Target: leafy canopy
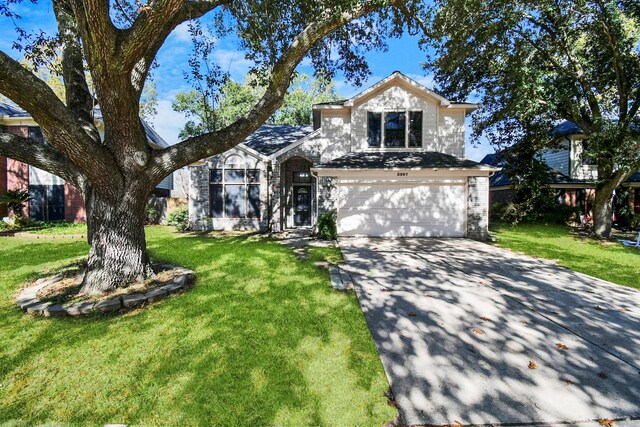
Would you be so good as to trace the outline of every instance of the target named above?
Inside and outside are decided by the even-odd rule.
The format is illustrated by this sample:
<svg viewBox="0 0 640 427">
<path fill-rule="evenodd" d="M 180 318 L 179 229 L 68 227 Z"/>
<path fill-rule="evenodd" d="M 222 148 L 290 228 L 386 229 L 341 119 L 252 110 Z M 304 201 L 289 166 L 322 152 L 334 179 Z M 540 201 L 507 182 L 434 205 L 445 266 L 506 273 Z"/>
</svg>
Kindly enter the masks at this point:
<svg viewBox="0 0 640 427">
<path fill-rule="evenodd" d="M 229 125 L 249 112 L 251 108 L 260 98 L 264 94 L 265 88 L 257 86 L 253 76 L 249 75 L 242 85 L 230 79 L 221 89 L 217 105 L 210 105 L 204 95 L 196 89 L 186 92 L 178 93 L 173 104 L 174 110 L 185 114 L 189 118 L 179 136 L 183 139 L 219 129 Z M 320 77 L 312 78 L 305 74 L 301 74 L 295 78 L 283 100 L 282 106 L 266 121 L 270 124 L 306 125 L 312 124 L 312 105 L 318 103 L 338 100 L 340 98 L 335 89 L 335 84 Z"/>
<path fill-rule="evenodd" d="M 529 130 L 530 125 L 546 126 L 549 131 L 559 120 L 569 120 L 579 125 L 591 139 L 592 154 L 600 157 L 604 175 L 611 176 L 622 167 L 625 173 L 640 165 L 640 146 L 636 130 L 640 125 L 640 7 L 637 1 L 594 0 L 535 0 L 531 1 L 439 0 L 423 15 L 430 25 L 436 48 L 426 65 L 437 72 L 437 82 L 445 92 L 452 96 L 464 97 L 476 93 L 482 98 L 483 110 L 473 121 L 476 134 L 485 134 L 496 144 L 511 144 Z"/>
</svg>

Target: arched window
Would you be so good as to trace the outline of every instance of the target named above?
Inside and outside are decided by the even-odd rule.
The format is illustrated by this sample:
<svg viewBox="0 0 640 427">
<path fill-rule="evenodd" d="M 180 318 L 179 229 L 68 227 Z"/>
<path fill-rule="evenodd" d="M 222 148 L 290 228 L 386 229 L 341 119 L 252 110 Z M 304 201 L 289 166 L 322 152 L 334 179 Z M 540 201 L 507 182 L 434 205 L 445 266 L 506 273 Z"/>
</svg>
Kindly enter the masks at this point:
<svg viewBox="0 0 640 427">
<path fill-rule="evenodd" d="M 225 160 L 223 169 L 218 168 L 210 170 L 210 216 L 216 218 L 260 218 L 260 169 L 248 168 L 246 162 L 240 155 L 231 155 Z"/>
</svg>

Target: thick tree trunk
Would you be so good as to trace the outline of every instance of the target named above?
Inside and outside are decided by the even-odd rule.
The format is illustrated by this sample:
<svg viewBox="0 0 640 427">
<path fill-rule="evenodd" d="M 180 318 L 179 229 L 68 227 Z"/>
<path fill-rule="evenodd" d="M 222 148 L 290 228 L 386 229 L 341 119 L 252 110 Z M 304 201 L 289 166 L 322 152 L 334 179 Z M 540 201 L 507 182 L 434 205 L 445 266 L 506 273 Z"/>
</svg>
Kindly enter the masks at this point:
<svg viewBox="0 0 640 427">
<path fill-rule="evenodd" d="M 596 196 L 593 205 L 593 233 L 600 239 L 608 239 L 611 235 L 611 223 L 613 219 L 613 193 L 619 184 L 619 179 L 609 179 L 611 180 L 601 181 L 596 187 Z"/>
<path fill-rule="evenodd" d="M 115 200 L 100 197 L 97 193 L 89 189 L 86 193 L 85 200 L 87 211 L 88 236 L 90 247 L 87 269 L 83 284 L 82 292 L 94 294 L 108 292 L 120 287 L 125 287 L 136 281 L 140 281 L 152 276 L 153 272 L 146 248 L 146 241 L 144 227 L 144 212 L 147 200 L 147 194 L 137 194 L 133 191 L 126 191 L 121 199 Z"/>
<path fill-rule="evenodd" d="M 611 234 L 612 224 L 612 201 L 614 188 L 608 182 L 607 184 L 599 185 L 596 189 L 593 211 L 593 221 L 594 225 L 593 230 L 595 236 L 602 239 L 609 238 Z"/>
</svg>

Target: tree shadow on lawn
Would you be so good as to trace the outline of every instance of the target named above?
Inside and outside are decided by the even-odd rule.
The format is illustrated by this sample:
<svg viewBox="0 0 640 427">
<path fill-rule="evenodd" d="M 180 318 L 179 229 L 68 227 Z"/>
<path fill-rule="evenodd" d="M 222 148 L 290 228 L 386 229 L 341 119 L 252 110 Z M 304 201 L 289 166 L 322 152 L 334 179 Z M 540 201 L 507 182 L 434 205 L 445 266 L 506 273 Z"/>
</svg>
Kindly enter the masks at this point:
<svg viewBox="0 0 640 427">
<path fill-rule="evenodd" d="M 311 262 L 298 262 L 289 248 L 278 243 L 243 237 L 216 238 L 176 236 L 161 230 L 150 232 L 149 247 L 153 258 L 182 265 L 196 271 L 197 283 L 192 290 L 140 311 L 118 317 L 86 319 L 40 319 L 22 315 L 5 295 L 0 306 L 1 331 L 0 418 L 28 420 L 32 422 L 59 421 L 83 423 L 206 424 L 244 425 L 251 424 L 380 424 L 396 413 L 386 405 L 383 393 L 388 385 L 355 296 L 331 291 L 327 272 L 316 269 Z M 44 265 L 57 257 L 53 252 L 38 255 L 35 249 L 30 258 Z M 12 267 L 22 268 L 16 259 Z"/>
</svg>

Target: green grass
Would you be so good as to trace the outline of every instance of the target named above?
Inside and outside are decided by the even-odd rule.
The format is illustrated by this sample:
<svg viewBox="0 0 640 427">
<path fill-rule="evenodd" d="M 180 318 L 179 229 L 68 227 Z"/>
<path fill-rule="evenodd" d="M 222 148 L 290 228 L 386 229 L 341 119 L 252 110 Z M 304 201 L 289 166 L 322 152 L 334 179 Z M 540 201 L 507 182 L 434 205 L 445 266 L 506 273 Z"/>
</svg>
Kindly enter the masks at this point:
<svg viewBox="0 0 640 427">
<path fill-rule="evenodd" d="M 65 235 L 86 234 L 87 230 L 86 224 L 76 224 L 63 221 L 48 222 L 40 221 L 35 221 L 27 226 L 11 229 L 5 229 L 1 231 L 27 232 L 28 233 L 42 235 Z"/>
<path fill-rule="evenodd" d="M 516 226 L 498 224 L 492 226 L 492 232 L 497 236 L 497 245 L 536 257 L 557 260 L 558 264 L 576 271 L 615 283 L 640 289 L 640 250 L 626 247 L 616 242 L 602 242 L 586 237 L 577 236 L 569 227 L 558 225 L 530 224 L 520 224 Z"/>
<path fill-rule="evenodd" d="M 328 273 L 313 266 L 315 260 L 341 258 L 337 249 L 311 249 L 309 261 L 297 261 L 290 247 L 255 237 L 207 237 L 176 234 L 167 227 L 147 228 L 149 248 L 154 259 L 181 264 L 197 272 L 197 285 L 185 294 L 173 296 L 149 308 L 117 317 L 99 317 L 87 319 L 51 319 L 26 316 L 13 303 L 19 285 L 44 271 L 58 268 L 87 253 L 88 247 L 83 241 L 25 239 L 0 237 L 0 397 L 0 423 L 33 425 L 43 423 L 96 424 L 115 423 L 158 425 L 378 425 L 395 416 L 395 409 L 388 406 L 383 395 L 388 385 L 374 345 L 354 294 L 337 293 L 330 288 Z"/>
</svg>

